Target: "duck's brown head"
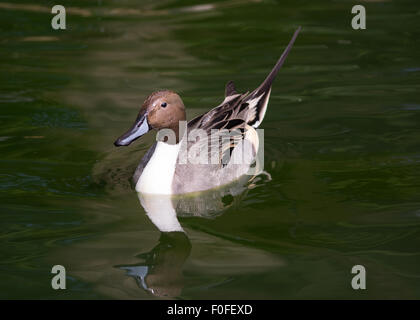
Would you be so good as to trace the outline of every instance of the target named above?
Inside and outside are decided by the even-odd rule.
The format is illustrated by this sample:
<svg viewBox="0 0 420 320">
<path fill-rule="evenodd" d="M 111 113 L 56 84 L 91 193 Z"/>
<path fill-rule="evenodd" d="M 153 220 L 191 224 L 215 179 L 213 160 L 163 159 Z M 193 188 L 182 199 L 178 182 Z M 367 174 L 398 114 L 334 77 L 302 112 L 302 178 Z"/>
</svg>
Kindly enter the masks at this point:
<svg viewBox="0 0 420 320">
<path fill-rule="evenodd" d="M 126 146 L 151 130 L 170 129 L 174 131 L 178 141 L 179 121 L 185 121 L 186 119 L 185 107 L 182 100 L 179 95 L 174 92 L 165 90 L 152 93 L 144 102 L 136 119 L 132 127 L 114 142 L 114 146 Z"/>
</svg>

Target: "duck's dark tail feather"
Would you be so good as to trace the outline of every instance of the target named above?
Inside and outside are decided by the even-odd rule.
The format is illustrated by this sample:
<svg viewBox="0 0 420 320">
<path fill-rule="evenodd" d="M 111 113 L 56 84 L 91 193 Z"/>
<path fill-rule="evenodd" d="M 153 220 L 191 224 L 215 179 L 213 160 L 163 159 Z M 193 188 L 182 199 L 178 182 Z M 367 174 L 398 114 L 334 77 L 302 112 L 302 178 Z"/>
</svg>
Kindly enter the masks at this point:
<svg viewBox="0 0 420 320">
<path fill-rule="evenodd" d="M 245 101 L 250 104 L 250 109 L 253 109 L 247 122 L 255 128 L 259 126 L 263 119 L 266 111 L 271 90 L 272 83 L 287 57 L 301 29 L 300 25 L 295 32 L 291 40 L 272 70 L 266 78 L 258 88 L 251 92 Z"/>
</svg>

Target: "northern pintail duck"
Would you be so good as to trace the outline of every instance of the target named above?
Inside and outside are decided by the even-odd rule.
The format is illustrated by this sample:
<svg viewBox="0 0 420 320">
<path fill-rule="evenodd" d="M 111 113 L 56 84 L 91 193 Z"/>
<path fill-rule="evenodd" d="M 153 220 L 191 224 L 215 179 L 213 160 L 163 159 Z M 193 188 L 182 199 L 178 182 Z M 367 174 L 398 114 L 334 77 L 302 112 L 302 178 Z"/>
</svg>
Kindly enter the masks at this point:
<svg viewBox="0 0 420 320">
<path fill-rule="evenodd" d="M 226 85 L 224 102 L 206 113 L 186 122 L 186 115 L 184 103 L 177 93 L 167 90 L 154 92 L 145 100 L 135 121 L 131 128 L 114 142 L 115 146 L 126 146 L 152 129 L 156 129 L 159 133 L 164 132 L 164 138 L 159 139 L 146 153 L 135 171 L 133 178 L 136 191 L 141 193 L 170 195 L 204 191 L 226 185 L 248 173 L 256 157 L 259 146 L 259 141 L 256 129 L 260 126 L 266 112 L 273 81 L 284 62 L 300 30 L 300 26 L 295 32 L 291 40 L 272 70 L 260 86 L 251 92 L 241 94 L 236 91 L 234 83 L 230 80 Z M 234 132 L 229 143 L 222 146 L 215 157 L 214 149 L 208 147 L 210 141 L 214 141 L 213 132 L 227 132 Z M 211 136 L 210 140 L 204 138 L 198 134 L 204 132 Z M 198 151 L 207 146 L 203 161 L 203 152 Z M 171 140 L 168 129 L 175 134 Z M 195 131 L 193 138 L 188 135 Z M 221 137 L 216 134 L 216 142 Z M 228 162 L 223 160 L 228 154 Z M 232 161 L 239 158 L 243 161 Z"/>
</svg>

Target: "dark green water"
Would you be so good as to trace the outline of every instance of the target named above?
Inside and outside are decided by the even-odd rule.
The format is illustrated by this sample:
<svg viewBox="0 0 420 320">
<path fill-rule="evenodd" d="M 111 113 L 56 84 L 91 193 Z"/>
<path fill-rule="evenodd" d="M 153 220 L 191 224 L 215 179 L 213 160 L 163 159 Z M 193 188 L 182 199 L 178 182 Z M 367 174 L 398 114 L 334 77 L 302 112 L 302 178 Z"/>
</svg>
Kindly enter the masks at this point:
<svg viewBox="0 0 420 320">
<path fill-rule="evenodd" d="M 201 2 L 207 6 L 193 7 L 198 1 L 99 1 L 61 1 L 67 8 L 67 30 L 55 31 L 50 27 L 52 1 L 28 2 L 0 2 L 0 238 L 0 298 L 56 299 L 117 298 L 152 299 L 162 295 L 185 299 L 248 298 L 265 299 L 352 298 L 420 298 L 420 22 L 419 1 L 363 1 L 367 11 L 367 30 L 354 31 L 350 26 L 352 1 L 228 1 Z M 265 129 L 265 168 L 273 180 L 263 177 L 239 197 L 225 199 L 231 206 L 206 218 L 182 215 L 179 219 L 187 235 L 161 233 L 148 217 L 128 181 L 137 163 L 155 139 L 152 133 L 128 148 L 115 148 L 112 143 L 131 123 L 145 97 L 156 89 L 169 88 L 181 94 L 188 109 L 189 118 L 221 103 L 226 81 L 234 79 L 242 92 L 255 88 L 266 75 L 299 24 L 303 29 L 273 88 L 269 108 L 261 128 Z M 361 264 L 367 269 L 367 289 L 355 291 L 351 286 L 351 267 Z M 67 269 L 67 290 L 51 289 L 51 267 L 58 264 Z M 130 276 L 134 270 L 149 267 L 148 287 L 154 287 L 154 294 L 143 289 L 141 279 Z"/>
</svg>

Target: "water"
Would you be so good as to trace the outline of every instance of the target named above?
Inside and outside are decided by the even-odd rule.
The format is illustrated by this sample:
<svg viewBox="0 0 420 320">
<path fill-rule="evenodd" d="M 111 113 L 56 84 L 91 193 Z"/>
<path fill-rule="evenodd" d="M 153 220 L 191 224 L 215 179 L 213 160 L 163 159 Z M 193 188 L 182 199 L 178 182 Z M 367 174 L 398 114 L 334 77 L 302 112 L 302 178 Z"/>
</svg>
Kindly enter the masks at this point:
<svg viewBox="0 0 420 320">
<path fill-rule="evenodd" d="M 420 116 L 419 9 L 417 1 L 386 1 L 364 2 L 367 12 L 367 30 L 351 30 L 351 1 L 215 1 L 196 6 L 197 1 L 126 1 L 63 1 L 68 10 L 66 31 L 51 30 L 51 3 L 0 2 L 0 124 L 0 195 L 1 199 L 0 298 L 36 299 L 171 298 L 191 299 L 244 298 L 268 299 L 303 298 L 420 298 Z M 265 169 L 272 177 L 261 176 L 238 195 L 200 202 L 213 208 L 211 214 L 180 214 L 179 221 L 186 233 L 162 233 L 148 216 L 128 181 L 138 161 L 153 142 L 153 133 L 128 148 L 114 148 L 113 141 L 131 124 L 142 101 L 155 89 L 170 88 L 182 94 L 190 119 L 221 102 L 226 81 L 234 79 L 241 92 L 255 88 L 269 71 L 299 24 L 304 27 L 275 84 L 263 126 L 265 130 Z M 67 290 L 51 290 L 51 266 L 59 264 L 67 268 Z M 351 267 L 361 264 L 367 269 L 367 291 L 351 289 Z"/>
</svg>

